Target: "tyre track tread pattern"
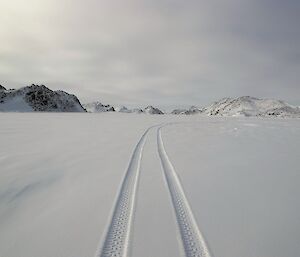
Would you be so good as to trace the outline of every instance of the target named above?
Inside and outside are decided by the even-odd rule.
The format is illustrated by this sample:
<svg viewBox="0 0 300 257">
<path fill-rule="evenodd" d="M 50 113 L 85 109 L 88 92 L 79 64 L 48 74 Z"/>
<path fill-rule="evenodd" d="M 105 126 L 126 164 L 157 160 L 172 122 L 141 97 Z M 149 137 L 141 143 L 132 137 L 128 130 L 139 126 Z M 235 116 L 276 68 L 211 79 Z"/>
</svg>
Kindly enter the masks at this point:
<svg viewBox="0 0 300 257">
<path fill-rule="evenodd" d="M 108 229 L 102 245 L 99 250 L 96 254 L 96 257 L 124 257 L 128 256 L 131 228 L 133 220 L 134 207 L 135 203 L 137 187 L 140 171 L 140 164 L 142 156 L 143 149 L 146 139 L 147 133 L 152 128 L 148 128 L 145 132 L 140 139 L 136 146 L 134 150 L 122 183 L 115 205 L 114 209 Z"/>
<path fill-rule="evenodd" d="M 176 217 L 183 246 L 184 252 L 186 257 L 212 257 L 209 251 L 205 241 L 198 227 L 195 219 L 191 209 L 184 192 L 183 188 L 175 170 L 165 150 L 161 134 L 161 128 L 159 128 L 157 133 L 157 137 L 158 151 L 160 157 L 163 170 L 170 194 Z"/>
</svg>

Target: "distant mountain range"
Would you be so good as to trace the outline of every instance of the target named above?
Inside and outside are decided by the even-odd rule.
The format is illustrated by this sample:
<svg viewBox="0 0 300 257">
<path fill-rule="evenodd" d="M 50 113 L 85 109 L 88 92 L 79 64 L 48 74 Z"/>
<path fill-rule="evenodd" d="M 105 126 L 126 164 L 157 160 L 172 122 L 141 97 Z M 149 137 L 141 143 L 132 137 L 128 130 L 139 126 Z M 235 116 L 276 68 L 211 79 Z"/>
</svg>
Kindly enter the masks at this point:
<svg viewBox="0 0 300 257">
<path fill-rule="evenodd" d="M 173 110 L 170 114 L 179 115 L 192 115 L 199 114 L 211 116 L 257 116 L 264 117 L 268 116 L 289 117 L 300 117 L 300 108 L 288 104 L 280 100 L 268 99 L 261 99 L 253 97 L 247 96 L 235 98 L 224 98 L 218 101 L 207 107 L 200 108 L 195 106 L 193 106 L 188 109 L 177 109 Z M 113 107 L 109 105 L 103 105 L 100 102 L 92 103 L 83 106 L 88 110 L 92 112 L 115 111 L 127 113 L 137 112 L 135 113 L 158 114 L 164 114 L 164 112 L 159 109 L 152 106 L 149 106 L 143 109 L 135 109 L 131 110 L 123 106 L 118 108 L 119 107 Z M 96 108 L 96 106 L 101 106 L 101 108 Z M 88 108 L 89 105 L 93 108 Z"/>
<path fill-rule="evenodd" d="M 205 108 L 199 108 L 195 106 L 192 106 L 188 109 L 176 109 L 171 112 L 171 114 L 180 115 L 186 115 L 199 114 L 204 112 Z"/>
<path fill-rule="evenodd" d="M 83 107 L 89 112 L 112 112 L 131 113 L 135 113 L 154 114 L 165 114 L 161 110 L 152 106 L 148 106 L 145 108 L 138 108 L 130 109 L 124 106 L 118 107 L 114 107 L 110 105 L 109 104 L 105 105 L 98 101 L 94 102 L 88 103 L 87 104 L 83 104 Z"/>
<path fill-rule="evenodd" d="M 124 106 L 114 106 L 107 104 L 102 104 L 100 101 L 88 103 L 82 105 L 76 96 L 62 91 L 53 91 L 43 85 L 33 85 L 17 89 L 7 89 L 0 85 L 0 112 L 30 112 L 34 111 L 45 112 L 93 112 L 97 113 L 102 112 L 139 113 L 143 114 L 156 114 L 160 115 L 165 114 L 162 110 L 152 106 L 148 106 L 145 108 L 138 108 L 130 109 Z M 200 107 L 193 106 L 188 109 L 175 109 L 169 114 L 180 115 L 194 115 L 196 114 L 212 116 L 243 116 L 247 117 L 251 116 L 262 117 L 293 117 L 300 118 L 300 108 L 288 104 L 281 100 L 267 99 L 262 99 L 246 96 L 235 98 L 224 98 L 214 103 L 207 107 Z"/>
</svg>

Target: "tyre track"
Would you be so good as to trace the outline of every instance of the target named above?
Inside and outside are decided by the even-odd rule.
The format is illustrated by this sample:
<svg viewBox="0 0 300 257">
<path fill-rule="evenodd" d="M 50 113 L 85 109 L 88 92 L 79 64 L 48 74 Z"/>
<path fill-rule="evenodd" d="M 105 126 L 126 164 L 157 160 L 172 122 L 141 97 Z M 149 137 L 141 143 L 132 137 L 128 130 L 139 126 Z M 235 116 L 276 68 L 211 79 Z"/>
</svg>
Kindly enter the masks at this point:
<svg viewBox="0 0 300 257">
<path fill-rule="evenodd" d="M 175 212 L 184 251 L 186 257 L 211 257 L 211 255 L 203 237 L 198 227 L 195 219 L 182 187 L 181 183 L 173 166 L 169 159 L 167 154 L 165 150 L 161 134 L 161 126 L 157 132 L 157 139 L 158 151 L 161 161 L 162 166 L 172 201 Z"/>
<path fill-rule="evenodd" d="M 149 127 L 144 133 L 138 142 L 134 150 L 122 183 L 115 205 L 112 215 L 111 219 L 110 224 L 107 230 L 106 235 L 99 250 L 96 254 L 96 257 L 127 257 L 129 249 L 129 244 L 131 232 L 131 226 L 133 221 L 133 217 L 135 205 L 136 194 L 140 171 L 140 164 L 142 156 L 143 149 L 146 139 L 148 131 L 153 127 Z"/>
</svg>

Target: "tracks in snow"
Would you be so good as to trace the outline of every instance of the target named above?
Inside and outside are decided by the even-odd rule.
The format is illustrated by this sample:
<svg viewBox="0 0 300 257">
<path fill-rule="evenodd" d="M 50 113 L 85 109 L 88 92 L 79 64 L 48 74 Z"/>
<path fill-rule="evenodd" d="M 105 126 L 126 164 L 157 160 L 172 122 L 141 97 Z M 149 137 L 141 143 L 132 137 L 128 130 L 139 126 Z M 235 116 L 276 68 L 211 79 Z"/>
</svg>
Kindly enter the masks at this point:
<svg viewBox="0 0 300 257">
<path fill-rule="evenodd" d="M 124 257 L 128 255 L 130 237 L 134 211 L 136 194 L 138 181 L 140 172 L 140 164 L 142 156 L 143 149 L 146 139 L 147 133 L 152 128 L 148 128 L 142 136 L 136 146 L 133 153 L 127 170 L 121 186 L 108 229 L 105 238 L 101 247 L 99 251 L 96 255 L 98 257 Z"/>
<path fill-rule="evenodd" d="M 157 137 L 158 151 L 161 161 L 162 165 L 174 208 L 181 237 L 185 254 L 186 257 L 211 257 L 208 248 L 202 235 L 198 227 L 193 214 L 186 197 L 179 179 L 172 164 L 169 159 L 167 154 L 165 150 L 161 134 L 161 128 L 159 128 L 157 133 Z"/>
<path fill-rule="evenodd" d="M 119 191 L 109 225 L 106 232 L 104 239 L 100 248 L 95 257 L 125 257 L 129 256 L 129 245 L 133 220 L 138 182 L 140 173 L 140 165 L 144 146 L 148 132 L 153 126 L 146 130 L 136 145 Z M 198 227 L 193 214 L 186 197 L 179 179 L 173 166 L 169 159 L 165 149 L 161 134 L 161 126 L 157 131 L 157 143 L 158 151 L 167 184 L 176 216 L 177 222 L 184 251 L 186 257 L 211 257 L 210 253 L 203 237 Z"/>
</svg>

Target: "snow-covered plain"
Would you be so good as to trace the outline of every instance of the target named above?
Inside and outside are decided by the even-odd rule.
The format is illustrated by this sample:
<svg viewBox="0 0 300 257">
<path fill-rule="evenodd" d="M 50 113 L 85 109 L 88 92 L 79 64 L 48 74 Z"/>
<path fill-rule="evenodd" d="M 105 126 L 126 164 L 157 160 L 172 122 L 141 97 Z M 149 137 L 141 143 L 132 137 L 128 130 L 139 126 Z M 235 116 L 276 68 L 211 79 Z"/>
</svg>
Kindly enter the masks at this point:
<svg viewBox="0 0 300 257">
<path fill-rule="evenodd" d="M 300 145 L 300 119 L 225 118 L 196 116 L 146 115 L 114 113 L 88 114 L 77 113 L 0 113 L 0 257 L 75 257 L 110 256 L 110 251 L 134 257 L 177 257 L 181 256 L 248 257 L 300 257 L 300 207 L 299 203 L 300 181 L 299 149 Z M 192 248 L 203 249 L 203 255 Z M 121 212 L 122 221 L 120 227 L 118 219 Z M 162 125 L 161 138 L 157 132 Z M 121 240 L 116 239 L 116 230 Z M 144 132 L 151 127 L 142 139 Z M 109 224 L 118 224 L 114 228 Z"/>
</svg>

